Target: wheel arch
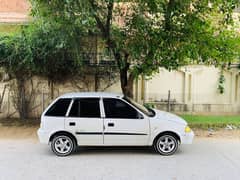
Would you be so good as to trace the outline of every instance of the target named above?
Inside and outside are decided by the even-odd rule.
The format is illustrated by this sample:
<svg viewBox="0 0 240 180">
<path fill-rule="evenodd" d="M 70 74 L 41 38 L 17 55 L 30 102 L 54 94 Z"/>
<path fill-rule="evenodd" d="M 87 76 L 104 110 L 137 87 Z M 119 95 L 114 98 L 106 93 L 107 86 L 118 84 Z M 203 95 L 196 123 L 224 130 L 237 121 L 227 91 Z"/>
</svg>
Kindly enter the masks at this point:
<svg viewBox="0 0 240 180">
<path fill-rule="evenodd" d="M 71 133 L 66 131 L 61 130 L 61 131 L 54 132 L 50 137 L 49 139 L 49 143 L 52 141 L 55 136 L 60 135 L 66 135 L 70 137 L 75 141 L 75 142 L 77 146 L 77 140 L 75 136 Z"/>
<path fill-rule="evenodd" d="M 152 144 L 154 144 L 159 137 L 166 134 L 170 134 L 176 137 L 179 142 L 181 143 L 181 139 L 179 135 L 177 135 L 179 134 L 173 131 L 164 131 L 159 133 L 153 138 Z"/>
</svg>

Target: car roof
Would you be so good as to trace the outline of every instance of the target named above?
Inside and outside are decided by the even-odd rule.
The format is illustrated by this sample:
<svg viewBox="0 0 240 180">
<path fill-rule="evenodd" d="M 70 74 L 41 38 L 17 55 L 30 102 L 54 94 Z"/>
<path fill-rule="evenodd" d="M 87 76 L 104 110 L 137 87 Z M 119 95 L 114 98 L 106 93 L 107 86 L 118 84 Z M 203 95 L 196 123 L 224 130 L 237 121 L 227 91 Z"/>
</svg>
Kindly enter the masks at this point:
<svg viewBox="0 0 240 180">
<path fill-rule="evenodd" d="M 123 94 L 119 93 L 102 92 L 73 92 L 71 93 L 67 93 L 60 96 L 60 98 L 82 98 L 97 97 L 103 97 L 107 98 L 105 97 L 111 98 L 109 97 L 114 98 L 122 98 L 123 96 Z"/>
</svg>

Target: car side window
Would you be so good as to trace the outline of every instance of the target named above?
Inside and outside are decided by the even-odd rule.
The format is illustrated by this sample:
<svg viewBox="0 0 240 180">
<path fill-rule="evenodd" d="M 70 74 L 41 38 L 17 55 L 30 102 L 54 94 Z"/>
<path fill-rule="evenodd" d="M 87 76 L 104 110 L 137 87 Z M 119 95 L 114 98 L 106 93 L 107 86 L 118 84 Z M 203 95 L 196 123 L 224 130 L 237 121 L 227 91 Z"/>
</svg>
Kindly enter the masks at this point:
<svg viewBox="0 0 240 180">
<path fill-rule="evenodd" d="M 48 111 L 44 114 L 47 116 L 55 116 L 59 117 L 63 116 L 63 117 L 65 116 L 68 109 L 69 105 L 71 101 L 71 99 L 69 98 L 63 98 L 58 100 L 48 109 Z"/>
<path fill-rule="evenodd" d="M 119 99 L 110 98 L 106 98 L 104 99 L 103 99 L 105 114 L 106 118 L 111 118 L 128 119 L 139 119 L 140 117 L 140 115 L 137 110 L 136 110 L 128 104 L 125 102 Z"/>
<path fill-rule="evenodd" d="M 69 117 L 78 117 L 95 118 L 100 118 L 100 113 L 99 98 L 82 98 L 80 99 L 75 99 L 72 105 L 71 109 L 69 113 Z"/>
</svg>

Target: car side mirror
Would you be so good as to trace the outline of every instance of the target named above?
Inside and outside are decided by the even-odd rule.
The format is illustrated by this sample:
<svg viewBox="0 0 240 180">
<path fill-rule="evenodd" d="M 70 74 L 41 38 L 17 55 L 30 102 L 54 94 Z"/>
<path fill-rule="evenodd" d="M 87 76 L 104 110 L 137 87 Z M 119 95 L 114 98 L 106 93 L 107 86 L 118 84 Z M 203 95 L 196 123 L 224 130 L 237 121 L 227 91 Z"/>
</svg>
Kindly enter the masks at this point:
<svg viewBox="0 0 240 180">
<path fill-rule="evenodd" d="M 144 116 L 142 114 L 138 113 L 137 116 L 138 119 L 144 119 Z"/>
</svg>

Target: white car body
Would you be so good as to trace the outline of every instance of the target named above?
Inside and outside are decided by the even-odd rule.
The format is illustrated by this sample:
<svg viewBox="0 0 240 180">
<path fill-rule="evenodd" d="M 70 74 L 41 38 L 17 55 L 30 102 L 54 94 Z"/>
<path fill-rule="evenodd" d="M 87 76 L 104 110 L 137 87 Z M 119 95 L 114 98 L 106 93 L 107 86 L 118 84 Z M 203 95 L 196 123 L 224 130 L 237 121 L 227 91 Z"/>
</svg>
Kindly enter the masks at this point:
<svg viewBox="0 0 240 180">
<path fill-rule="evenodd" d="M 156 137 L 162 133 L 168 132 L 176 134 L 180 143 L 183 144 L 191 144 L 194 137 L 193 131 L 186 132 L 186 127 L 188 128 L 186 121 L 180 117 L 173 114 L 154 109 L 155 115 L 151 117 L 140 111 L 137 107 L 125 100 L 123 95 L 119 94 L 94 92 L 87 93 L 70 93 L 62 95 L 50 104 L 42 114 L 41 119 L 41 125 L 38 131 L 38 136 L 41 143 L 48 144 L 56 133 L 63 132 L 69 133 L 76 138 L 76 142 L 78 146 L 152 146 Z M 69 117 L 69 113 L 74 100 L 76 99 L 87 98 L 99 98 L 100 117 L 94 118 Z M 106 118 L 106 116 L 103 101 L 104 98 L 109 98 L 114 101 L 115 99 L 118 100 L 123 101 L 140 113 L 138 119 L 130 119 L 126 118 L 122 119 L 114 118 Z M 71 100 L 65 116 L 59 117 L 51 116 L 47 116 L 46 113 L 52 105 L 60 99 L 64 99 L 67 98 Z"/>
</svg>

